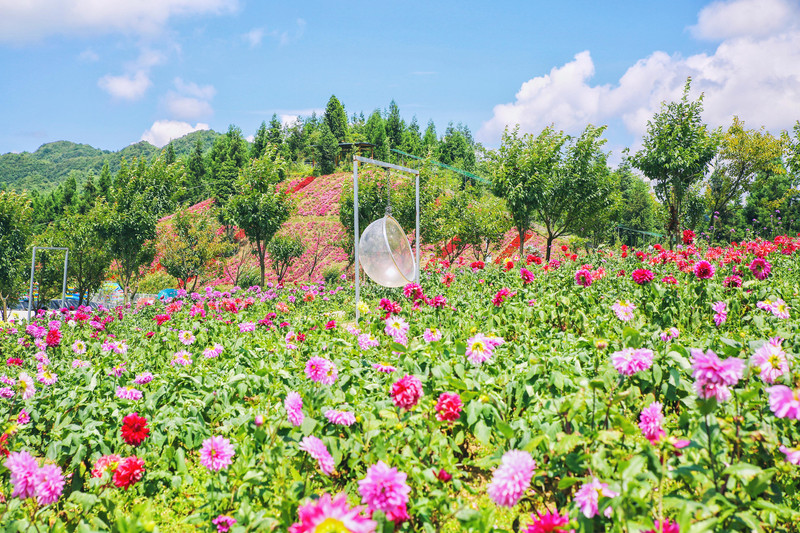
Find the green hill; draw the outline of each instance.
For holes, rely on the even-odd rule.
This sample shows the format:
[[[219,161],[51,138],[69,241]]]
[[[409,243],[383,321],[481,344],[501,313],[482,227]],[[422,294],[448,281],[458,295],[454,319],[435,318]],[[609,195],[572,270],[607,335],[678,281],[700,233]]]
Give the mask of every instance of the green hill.
[[[149,160],[161,153],[162,150],[145,141],[134,143],[116,152],[101,150],[85,144],[78,144],[68,141],[58,141],[41,145],[35,152],[9,153],[0,155],[0,189],[5,188],[16,191],[35,190],[40,193],[48,193],[62,183],[71,172],[76,171],[81,175],[76,178],[80,184],[88,173],[99,174],[106,160],[113,174],[118,171],[122,157],[129,161],[135,158],[144,158]],[[205,152],[211,149],[214,141],[220,134],[210,130],[193,132],[172,142],[177,157],[187,156],[191,153],[197,140],[201,141]]]

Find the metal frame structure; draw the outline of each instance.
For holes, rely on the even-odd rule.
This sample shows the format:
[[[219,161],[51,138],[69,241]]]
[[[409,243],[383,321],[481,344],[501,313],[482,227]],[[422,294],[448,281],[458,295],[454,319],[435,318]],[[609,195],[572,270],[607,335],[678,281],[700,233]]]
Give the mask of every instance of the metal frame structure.
[[[415,282],[419,284],[420,276],[420,213],[419,204],[420,200],[419,191],[419,170],[412,169],[405,167],[381,161],[354,155],[353,160],[354,218],[354,245],[355,267],[355,310],[356,322],[358,322],[360,317],[358,307],[360,299],[360,285],[359,242],[360,238],[359,219],[358,180],[358,163],[372,164],[381,167],[411,174],[415,176],[415,205],[416,209],[415,242],[415,257],[416,263]]]
[[[40,247],[34,246],[32,250],[32,255],[31,272],[29,292],[28,305],[27,320],[30,321],[32,307],[35,264],[36,250],[64,250],[65,252],[62,291],[62,306],[64,303],[66,298],[67,278],[69,248],[63,247]]]

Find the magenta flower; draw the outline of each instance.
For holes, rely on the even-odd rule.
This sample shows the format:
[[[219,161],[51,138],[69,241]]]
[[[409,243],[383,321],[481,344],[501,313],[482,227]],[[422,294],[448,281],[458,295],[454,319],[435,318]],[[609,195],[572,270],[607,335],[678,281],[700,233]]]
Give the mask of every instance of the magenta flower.
[[[241,333],[255,331],[257,323],[253,322],[245,322],[239,324],[239,329]]]
[[[715,268],[709,261],[702,260],[695,264],[693,271],[697,279],[709,279],[713,277],[715,272]]]
[[[186,366],[192,364],[191,353],[185,350],[182,350],[175,353],[170,364],[172,366],[180,365],[178,366]]]
[[[719,327],[727,320],[727,307],[726,303],[722,301],[719,301],[712,304],[712,310],[715,311],[714,320],[716,326]]]
[[[179,333],[178,338],[181,343],[187,346],[193,344],[196,339],[192,332],[185,330],[181,330]]]
[[[356,421],[355,417],[353,413],[348,411],[330,410],[325,411],[325,416],[331,423],[339,425],[350,426]]]
[[[357,336],[358,343],[361,350],[366,350],[370,348],[377,347],[381,344],[379,341],[373,334],[369,333],[364,333]]]
[[[517,504],[529,487],[536,467],[536,463],[527,451],[512,450],[505,453],[501,460],[501,464],[495,471],[487,489],[490,497],[497,505],[511,507]]]
[[[670,521],[668,519],[663,521],[657,520],[655,522],[655,530],[647,530],[642,533],[680,533],[680,530],[678,524]]]
[[[307,453],[313,458],[317,460],[320,469],[324,475],[329,476],[333,473],[335,467],[333,459],[324,443],[318,438],[314,436],[306,436],[301,442],[299,448]]]
[[[553,512],[548,511],[544,513],[538,512],[535,514],[531,514],[531,518],[532,522],[528,525],[526,529],[521,530],[521,533],[549,533],[553,532],[570,533],[574,533],[574,529],[566,529],[569,519],[568,514],[560,515],[557,510]]]
[[[422,394],[422,385],[420,380],[416,377],[412,375],[406,375],[393,384],[390,392],[395,406],[409,410],[417,404]]]
[[[790,449],[782,445],[779,450],[786,455],[786,459],[789,463],[800,466],[800,449]]]
[[[128,386],[126,387],[118,387],[116,391],[116,396],[121,399],[124,399],[137,401],[142,399],[143,395],[141,391],[132,387]]]
[[[82,355],[86,353],[87,348],[85,342],[82,340],[78,339],[72,344],[72,348],[73,352],[77,355]]]
[[[313,381],[317,383],[321,383],[325,385],[332,385],[336,380],[338,376],[338,371],[336,365],[332,362],[319,356],[314,356],[309,359],[306,365],[305,370],[306,376]]]
[[[611,357],[612,363],[616,370],[621,374],[627,376],[631,376],[641,371],[649,369],[652,365],[654,353],[648,349],[642,349],[626,348],[613,353]]]
[[[149,383],[153,380],[153,374],[150,372],[143,372],[143,373],[136,375],[133,381],[136,384],[141,385]]]
[[[575,274],[575,280],[576,284],[583,287],[587,287],[591,285],[593,280],[592,279],[592,275],[590,270],[584,269],[579,269]]]
[[[442,421],[447,421],[451,422],[459,419],[463,406],[463,404],[459,394],[451,392],[445,392],[440,395],[435,408],[437,413],[436,416],[437,420]]]
[[[74,369],[90,367],[92,362],[79,359],[74,359],[71,366]]]
[[[525,268],[524,267],[520,269],[520,275],[522,280],[524,284],[528,284],[534,281],[535,277],[533,273]]]
[[[234,449],[229,440],[221,436],[213,436],[203,441],[200,453],[200,460],[201,464],[210,470],[219,471],[226,468],[232,464],[232,459],[234,455]]]
[[[639,268],[633,271],[631,275],[634,282],[639,285],[644,285],[651,282],[653,280],[654,276],[653,272],[648,269]]]
[[[325,493],[317,500],[311,500],[299,507],[298,514],[299,522],[293,524],[289,529],[289,533],[315,533],[329,527],[337,528],[341,527],[341,531],[346,531],[352,533],[374,533],[378,524],[363,514],[365,507],[359,506],[349,509],[346,495],[341,493],[332,499],[329,493]]]
[[[754,276],[759,280],[764,280],[768,277],[771,272],[771,264],[763,258],[758,258],[758,257],[753,260],[749,266],[749,268]]]
[[[770,408],[776,417],[800,420],[800,390],[793,390],[786,386],[782,385],[777,385],[767,389],[769,395],[769,402]]]
[[[58,500],[62,493],[65,481],[60,467],[54,464],[44,464],[36,473],[34,478],[36,499],[40,505],[49,505],[54,503]]]
[[[237,521],[233,517],[226,515],[219,515],[218,517],[212,520],[212,524],[214,524],[217,528],[217,533],[227,533],[230,529]]]
[[[407,515],[406,509],[410,488],[406,482],[407,475],[393,467],[391,468],[381,461],[368,468],[365,478],[358,481],[360,495],[371,511],[383,511],[389,520],[397,522],[402,521]]]
[[[600,482],[597,478],[593,478],[591,482],[583,484],[579,490],[575,493],[574,500],[578,505],[581,512],[588,518],[592,518],[598,514],[599,510],[599,501],[600,497],[613,498],[619,494],[610,490],[608,484]],[[610,517],[613,511],[610,505],[604,513],[606,517]]]
[[[284,406],[287,413],[288,422],[298,427],[302,425],[304,419],[304,415],[302,410],[303,404],[301,396],[296,392],[292,391],[287,394],[284,402]]]
[[[490,359],[493,353],[494,346],[484,334],[478,333],[467,340],[466,355],[467,359],[473,364],[478,365]]]
[[[401,316],[393,315],[385,320],[385,325],[384,332],[398,342],[400,342],[400,339],[405,339],[409,330],[410,326]]]
[[[377,370],[378,372],[387,373],[391,373],[397,371],[397,368],[391,365],[389,365],[381,363],[376,363],[372,364],[373,369]]]
[[[11,476],[11,482],[14,489],[12,493],[12,497],[18,497],[23,499],[33,497],[36,492],[36,474],[38,471],[38,465],[36,459],[25,450],[18,452],[11,452],[3,465],[10,470]]]
[[[763,344],[754,354],[751,359],[753,366],[758,367],[760,374],[760,378],[766,383],[773,384],[778,379],[790,370],[786,353],[781,347],[781,338],[774,338]]]
[[[664,417],[662,413],[662,404],[658,402],[653,402],[641,412],[639,426],[644,436],[649,440],[651,444],[655,445],[665,434],[662,426]]]
[[[728,400],[731,395],[729,387],[734,386],[742,377],[744,362],[737,358],[729,358],[721,361],[711,349],[704,354],[701,350],[691,349],[692,358],[693,376],[696,380],[694,385],[699,397],[703,399],[715,398],[720,402]]]
[[[619,300],[614,304],[612,305],[612,309],[615,313],[618,319],[624,322],[628,322],[634,318],[633,312],[636,308],[636,306],[627,300]]]
[[[435,342],[441,340],[442,336],[441,331],[436,328],[427,328],[423,334],[423,338],[425,342],[430,343]]]

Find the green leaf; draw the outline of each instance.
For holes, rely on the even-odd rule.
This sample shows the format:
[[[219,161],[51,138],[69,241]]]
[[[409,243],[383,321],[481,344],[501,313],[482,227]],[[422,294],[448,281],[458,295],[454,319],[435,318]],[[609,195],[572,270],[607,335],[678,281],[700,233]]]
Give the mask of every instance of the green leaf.
[[[473,431],[475,436],[481,443],[485,445],[489,444],[491,437],[491,432],[490,428],[489,428],[482,419],[476,423]]]

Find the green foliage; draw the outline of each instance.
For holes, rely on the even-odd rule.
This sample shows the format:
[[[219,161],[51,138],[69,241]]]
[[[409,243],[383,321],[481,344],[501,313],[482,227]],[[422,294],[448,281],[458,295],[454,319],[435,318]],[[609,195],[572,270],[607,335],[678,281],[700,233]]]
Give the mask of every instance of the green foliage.
[[[652,195],[649,185],[631,171],[629,161],[625,160],[613,173],[613,178],[616,182],[616,187],[619,192],[619,196],[615,205],[611,210],[610,220],[614,226],[621,226],[643,232],[656,232],[661,226],[659,219],[659,210],[660,206]],[[624,231],[619,231],[623,244],[634,246],[642,242],[641,235]]]
[[[333,265],[330,265],[324,269],[322,274],[326,285],[331,286],[335,285],[339,278],[341,274],[341,269]]]
[[[719,131],[709,132],[705,124],[701,122],[702,104],[702,96],[693,102],[689,102],[690,77],[686,83],[680,102],[662,103],[661,109],[648,123],[647,133],[643,141],[643,148],[632,157],[632,165],[642,171],[653,183],[657,197],[667,206],[669,214],[668,232],[672,237],[671,244],[677,243],[680,235],[684,196],[691,185],[703,178],[704,173],[717,151],[721,135]]]
[[[346,142],[348,128],[346,111],[344,107],[334,94],[332,95],[327,104],[323,117],[323,121],[335,139],[336,143],[342,142]]]
[[[11,191],[0,191],[0,300],[2,304],[0,319],[5,320],[7,313],[7,306],[16,303],[17,295],[24,282],[24,271],[27,246],[30,236],[30,226],[32,217],[31,202],[26,196],[17,194]]]
[[[389,141],[386,131],[385,122],[381,115],[379,110],[375,110],[370,116],[364,127],[364,132],[367,141],[375,145],[374,150],[374,158],[383,161],[387,161],[389,157]]]
[[[406,126],[400,115],[399,108],[393,99],[390,103],[389,110],[385,123],[387,139],[390,148],[399,148],[403,143]]]
[[[276,235],[270,241],[267,246],[267,253],[271,261],[273,268],[277,275],[278,279],[278,284],[281,284],[286,273],[293,262],[303,254],[305,247],[298,236]]]
[[[163,289],[178,288],[179,281],[164,270],[158,270],[145,274],[141,279],[138,286],[139,293],[150,294],[157,294]]]
[[[315,155],[318,165],[316,169],[318,175],[325,175],[333,173],[336,168],[336,163],[340,150],[337,139],[328,127],[326,123],[321,126],[321,135],[319,139],[319,144],[315,146]]]

